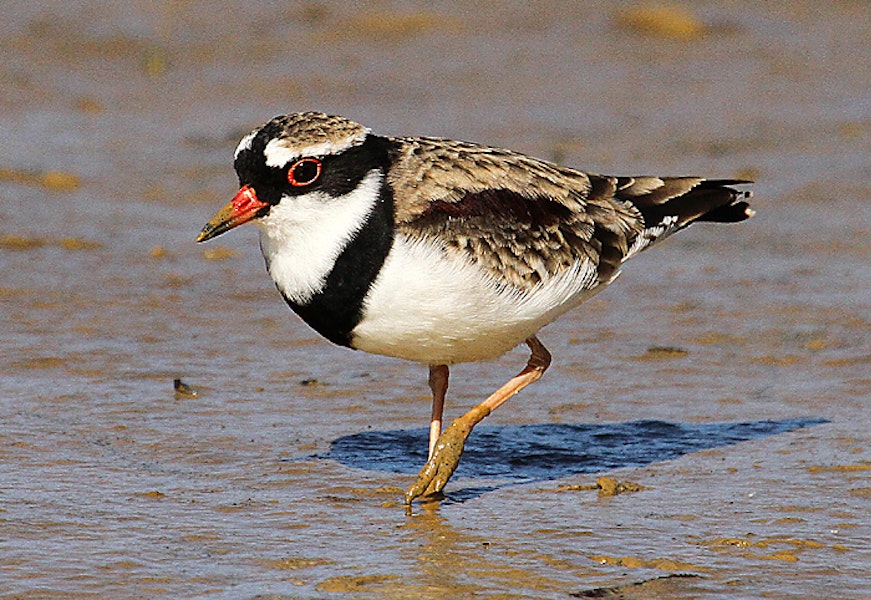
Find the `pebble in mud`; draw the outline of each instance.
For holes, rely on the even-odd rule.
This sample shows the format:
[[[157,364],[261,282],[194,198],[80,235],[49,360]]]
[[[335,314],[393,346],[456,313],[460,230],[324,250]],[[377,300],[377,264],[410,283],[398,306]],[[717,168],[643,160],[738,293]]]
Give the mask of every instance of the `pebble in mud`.
[[[174,379],[173,385],[174,391],[174,395],[176,399],[184,399],[197,398],[199,394],[197,390],[185,383],[180,379]]]

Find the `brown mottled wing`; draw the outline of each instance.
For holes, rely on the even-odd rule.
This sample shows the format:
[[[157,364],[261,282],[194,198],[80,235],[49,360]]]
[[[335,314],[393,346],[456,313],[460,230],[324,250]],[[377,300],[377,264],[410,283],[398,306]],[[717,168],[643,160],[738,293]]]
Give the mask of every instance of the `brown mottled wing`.
[[[525,289],[583,262],[595,268],[596,275],[586,284],[590,287],[610,280],[619,267],[633,240],[643,229],[642,216],[631,204],[614,199],[618,179],[589,174],[561,167],[520,154],[466,143],[425,138],[397,139],[400,151],[387,180],[395,190],[397,223],[399,231],[410,237],[439,239],[451,251],[460,252],[488,270],[497,281]]]

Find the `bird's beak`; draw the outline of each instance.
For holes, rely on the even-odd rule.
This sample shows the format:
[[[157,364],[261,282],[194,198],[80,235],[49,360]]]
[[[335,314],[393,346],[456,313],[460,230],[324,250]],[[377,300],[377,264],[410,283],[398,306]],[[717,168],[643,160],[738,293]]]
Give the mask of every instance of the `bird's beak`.
[[[246,184],[238,192],[231,201],[222,208],[203,228],[195,242],[204,242],[220,235],[232,229],[261,215],[261,211],[271,205],[258,199],[255,190]]]

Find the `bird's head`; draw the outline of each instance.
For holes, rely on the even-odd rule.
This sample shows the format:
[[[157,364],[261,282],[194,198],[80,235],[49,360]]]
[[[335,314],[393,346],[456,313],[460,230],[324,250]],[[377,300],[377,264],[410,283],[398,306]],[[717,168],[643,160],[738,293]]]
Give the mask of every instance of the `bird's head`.
[[[354,191],[372,170],[383,165],[383,145],[365,143],[375,139],[364,126],[342,117],[308,112],[275,117],[242,138],[235,152],[234,166],[240,182],[240,191],[203,228],[196,241],[205,242],[249,221],[264,222],[277,212],[287,213],[285,217],[308,207],[321,205]]]

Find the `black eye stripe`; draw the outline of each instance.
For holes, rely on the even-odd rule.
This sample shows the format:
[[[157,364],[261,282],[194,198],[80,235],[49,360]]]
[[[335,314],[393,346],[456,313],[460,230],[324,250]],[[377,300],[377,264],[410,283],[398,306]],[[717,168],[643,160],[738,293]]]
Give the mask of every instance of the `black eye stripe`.
[[[362,144],[355,146],[335,155],[324,156],[322,173],[318,183],[319,188],[332,196],[341,196],[354,190],[359,184],[373,169],[380,168],[386,172],[389,161],[388,156],[391,146],[390,140],[369,134]]]
[[[241,185],[253,185],[260,200],[274,205],[278,204],[283,196],[291,196],[308,193],[314,188],[335,198],[353,191],[372,169],[380,168],[386,172],[389,162],[389,155],[395,146],[391,140],[370,134],[363,143],[335,155],[329,154],[317,157],[305,157],[293,160],[281,167],[266,166],[263,151],[270,138],[261,132],[252,142],[250,147],[239,152],[234,164]],[[299,165],[304,161],[320,162],[320,171],[315,178],[310,170],[314,165]],[[301,171],[293,171],[295,165]],[[291,175],[297,183],[291,182]]]

